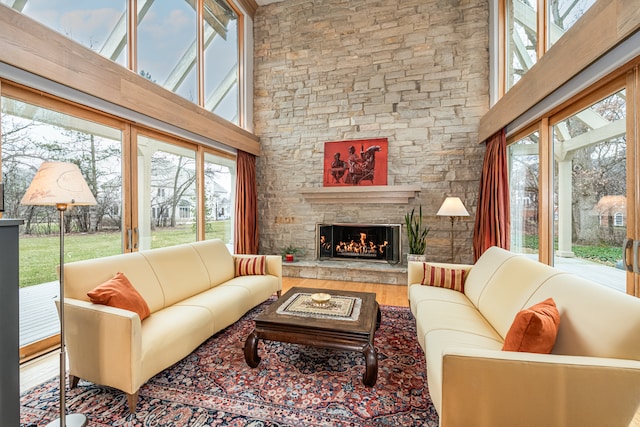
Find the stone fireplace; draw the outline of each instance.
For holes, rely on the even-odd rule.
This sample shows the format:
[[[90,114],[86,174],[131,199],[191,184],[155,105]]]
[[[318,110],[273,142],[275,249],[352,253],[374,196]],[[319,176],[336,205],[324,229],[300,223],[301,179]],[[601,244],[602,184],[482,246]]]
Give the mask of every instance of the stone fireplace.
[[[335,223],[333,224],[316,224],[316,252],[318,260],[344,260],[353,261],[357,260],[375,262],[386,262],[392,264],[400,263],[401,241],[401,224],[365,224]]]
[[[260,154],[256,160],[260,253],[277,254],[291,244],[303,250],[294,262],[283,262],[284,277],[407,285],[406,254],[408,246],[405,230],[400,231],[399,263],[393,264],[384,259],[364,259],[360,256],[320,257],[317,224],[401,224],[406,213],[422,206],[426,225],[431,227],[427,249],[428,260],[445,263],[449,258],[450,230],[449,218],[437,217],[435,213],[447,195],[459,195],[473,216],[486,145],[478,143],[478,123],[489,107],[488,3],[476,0],[463,3],[465,8],[451,8],[451,3],[432,0],[391,0],[384,2],[365,0],[356,8],[347,0],[310,2],[282,2],[259,8],[254,23],[254,134],[260,138]],[[387,185],[324,186],[324,149],[327,142],[365,139],[384,138],[388,139]],[[463,249],[461,262],[472,263],[472,220],[457,226],[456,246]],[[351,239],[359,242],[359,233]],[[370,24],[374,13],[376,25]]]

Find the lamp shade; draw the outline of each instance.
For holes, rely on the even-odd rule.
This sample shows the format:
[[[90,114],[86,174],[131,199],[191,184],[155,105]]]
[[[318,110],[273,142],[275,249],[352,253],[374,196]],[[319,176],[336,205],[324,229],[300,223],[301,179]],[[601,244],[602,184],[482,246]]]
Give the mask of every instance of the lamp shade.
[[[460,217],[458,216],[469,216],[469,214],[462,202],[460,198],[456,197],[447,197],[441,206],[437,214],[439,216]]]
[[[66,205],[70,206],[75,205],[95,205],[96,201],[81,172],[76,164],[64,162],[44,162],[38,170],[21,201],[22,205]]]

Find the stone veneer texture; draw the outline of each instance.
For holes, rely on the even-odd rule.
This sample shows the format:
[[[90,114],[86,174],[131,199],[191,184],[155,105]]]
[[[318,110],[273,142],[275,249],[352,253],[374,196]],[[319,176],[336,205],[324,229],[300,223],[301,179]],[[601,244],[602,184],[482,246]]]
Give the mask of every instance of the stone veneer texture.
[[[315,231],[317,223],[345,222],[364,223],[403,223],[404,213],[422,205],[425,223],[431,227],[426,254],[433,261],[450,260],[449,240],[450,220],[435,215],[445,197],[450,195],[462,198],[471,216],[456,224],[455,243],[460,252],[457,262],[469,263],[472,259],[472,234],[480,175],[485,147],[477,141],[478,120],[489,109],[488,2],[477,0],[286,0],[258,8],[254,23],[255,57],[254,83],[255,87],[254,121],[256,133],[261,139],[261,153],[257,161],[260,249],[261,253],[278,253],[290,243],[306,250],[303,259],[315,259]],[[375,138],[389,138],[388,185],[418,184],[422,190],[407,204],[311,204],[299,192],[310,187],[322,187],[324,142],[330,141]],[[403,232],[403,253],[409,248]]]

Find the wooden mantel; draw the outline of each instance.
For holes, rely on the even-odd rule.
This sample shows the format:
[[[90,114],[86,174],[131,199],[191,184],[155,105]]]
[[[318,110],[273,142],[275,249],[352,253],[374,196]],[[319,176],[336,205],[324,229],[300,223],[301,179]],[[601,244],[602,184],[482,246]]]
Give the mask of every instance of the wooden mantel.
[[[333,204],[333,203],[364,204],[407,204],[411,198],[415,197],[421,188],[419,185],[397,185],[393,186],[349,186],[327,187],[320,187],[301,189],[300,193],[304,198],[312,203]]]

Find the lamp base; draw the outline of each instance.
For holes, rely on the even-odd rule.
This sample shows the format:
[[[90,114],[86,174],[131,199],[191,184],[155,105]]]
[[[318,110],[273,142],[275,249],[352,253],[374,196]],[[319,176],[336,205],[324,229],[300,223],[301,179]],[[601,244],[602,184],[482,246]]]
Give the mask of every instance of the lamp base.
[[[68,414],[65,418],[65,425],[68,427],[85,427],[88,422],[86,416],[82,414]],[[58,418],[45,426],[48,427],[57,427],[61,426],[61,419]]]

